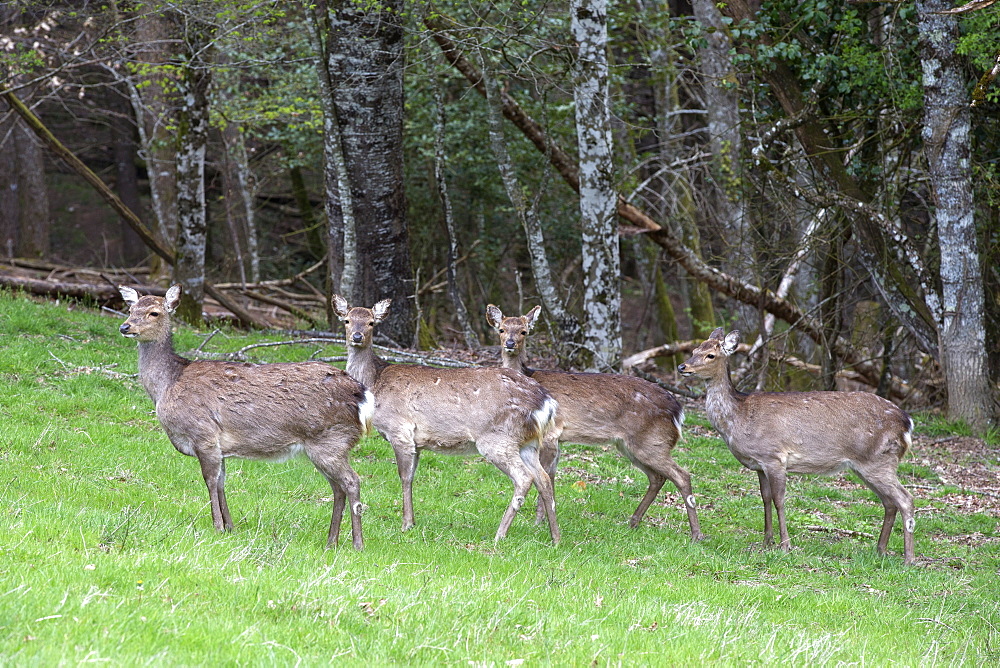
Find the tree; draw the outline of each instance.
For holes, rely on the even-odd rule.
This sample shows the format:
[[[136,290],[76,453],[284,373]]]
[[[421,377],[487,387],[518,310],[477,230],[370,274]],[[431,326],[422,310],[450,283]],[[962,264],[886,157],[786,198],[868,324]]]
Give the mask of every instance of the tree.
[[[178,227],[174,280],[183,286],[181,301],[177,310],[178,316],[190,322],[201,322],[204,295],[205,263],[208,227],[205,193],[205,164],[209,125],[209,92],[212,75],[209,54],[211,49],[210,27],[197,17],[183,16],[184,52],[180,55],[178,84],[180,103],[176,135],[177,147],[177,193]]]
[[[966,80],[955,52],[958,30],[955,15],[941,13],[951,6],[942,0],[918,0],[920,51],[923,63],[924,121],[922,135],[933,200],[940,254],[940,314],[938,320],[940,359],[947,381],[949,416],[965,420],[976,429],[985,429],[994,416],[988,370],[983,283],[976,238],[971,163],[971,122]]]
[[[621,350],[620,287],[620,263],[617,224],[617,194],[614,184],[608,88],[607,33],[607,0],[573,0],[570,7],[572,32],[578,48],[575,64],[574,93],[580,180],[579,197],[583,276],[584,341],[588,368],[601,371],[620,367]]]
[[[403,57],[402,0],[367,5],[346,1],[318,2],[314,22],[318,30],[323,86],[326,137],[326,176],[328,204],[335,194],[340,203],[351,202],[357,251],[350,258],[341,244],[345,275],[354,270],[353,288],[345,296],[351,304],[370,306],[387,297],[393,299],[393,307],[380,328],[381,333],[394,341],[408,345],[414,338],[413,284],[403,182]],[[343,223],[334,219],[342,212],[328,206],[332,231]],[[330,234],[331,249],[336,252],[339,234]]]

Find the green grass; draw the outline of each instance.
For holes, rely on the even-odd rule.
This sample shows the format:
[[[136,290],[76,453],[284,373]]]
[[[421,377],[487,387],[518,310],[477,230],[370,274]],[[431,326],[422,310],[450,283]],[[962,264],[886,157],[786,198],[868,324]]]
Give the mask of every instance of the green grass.
[[[365,550],[324,549],[331,490],[304,458],[280,464],[232,461],[226,485],[236,531],[215,533],[197,463],[172,449],[136,379],[136,345],[117,334],[120,319],[76,306],[37,303],[0,291],[0,656],[4,664],[45,665],[105,661],[117,664],[328,664],[333,658],[349,664],[602,665],[792,664],[995,665],[1000,659],[1000,560],[995,542],[973,548],[951,538],[976,533],[997,536],[997,517],[957,514],[935,493],[921,491],[916,539],[920,566],[903,568],[898,528],[886,559],[875,554],[873,539],[810,531],[809,524],[877,534],[883,511],[871,493],[817,478],[792,478],[787,500],[794,549],[790,554],[760,549],[762,514],[755,475],[739,466],[701,416],[692,413],[675,459],[692,473],[706,542],[690,545],[682,504],[673,489],[653,506],[639,530],[628,529],[627,520],[645,489],[645,476],[607,448],[568,448],[556,489],[563,543],[555,548],[526,506],[501,544],[491,540],[512,491],[507,478],[480,460],[424,455],[415,483],[416,529],[401,534],[400,489],[390,448],[379,438],[366,439],[353,459],[363,483]],[[312,344],[253,350],[258,360],[300,359],[339,352]],[[215,352],[280,337],[222,332],[205,347]],[[910,458],[900,470],[904,483],[937,486],[932,468]],[[199,346],[204,335],[183,327],[175,338],[179,352]]]

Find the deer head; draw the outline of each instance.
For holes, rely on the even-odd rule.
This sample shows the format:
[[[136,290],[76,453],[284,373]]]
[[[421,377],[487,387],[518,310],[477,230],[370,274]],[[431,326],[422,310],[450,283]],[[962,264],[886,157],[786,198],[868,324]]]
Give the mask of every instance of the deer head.
[[[487,321],[497,331],[501,347],[504,354],[518,356],[524,351],[526,337],[532,330],[541,308],[540,306],[536,306],[527,313],[521,316],[511,316],[505,317],[499,307],[489,304],[486,310]]]
[[[386,299],[377,303],[370,309],[362,307],[350,307],[347,301],[339,295],[333,295],[333,302],[334,310],[345,325],[346,342],[348,346],[363,348],[370,347],[372,343],[372,339],[375,325],[385,319],[391,304],[391,299]]]
[[[723,328],[717,328],[712,333],[709,338],[697,347],[686,362],[678,366],[679,373],[686,377],[694,376],[706,380],[717,378],[722,374],[728,373],[727,361],[729,356],[735,352],[739,343],[740,335],[739,331],[735,330],[725,335]]]
[[[180,285],[175,285],[167,290],[165,297],[160,297],[152,295],[140,296],[134,289],[124,286],[119,287],[120,292],[126,304],[129,308],[129,318],[118,328],[122,335],[128,338],[134,338],[141,342],[148,341],[161,341],[168,337],[170,332],[170,317],[175,311],[180,302],[181,290]]]

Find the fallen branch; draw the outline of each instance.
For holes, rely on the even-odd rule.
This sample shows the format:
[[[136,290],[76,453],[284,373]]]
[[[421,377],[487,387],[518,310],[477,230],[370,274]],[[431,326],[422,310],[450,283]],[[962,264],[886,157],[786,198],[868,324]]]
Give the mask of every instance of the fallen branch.
[[[96,301],[106,302],[120,300],[120,295],[116,287],[105,284],[98,284],[54,281],[21,277],[0,274],[0,285],[14,289],[20,289],[35,295],[53,297],[67,297],[79,299],[90,298]],[[165,289],[153,286],[141,286],[147,294],[165,295]]]
[[[679,354],[689,354],[701,343],[698,341],[683,341],[659,346],[633,354],[622,361],[623,370],[637,371],[640,367],[656,357],[664,357]],[[916,388],[892,377],[889,391],[890,397],[900,400],[907,400],[919,404],[925,402],[925,394]],[[793,356],[783,354],[776,351],[767,351],[770,360],[804,371],[815,377],[822,375],[822,368],[818,365],[807,363]],[[873,388],[877,387],[877,383],[870,383],[867,375],[853,369],[841,369],[835,373],[837,378],[854,382]],[[745,343],[740,343],[737,349],[738,353],[748,354],[753,348]]]
[[[291,304],[263,294],[257,291],[241,289],[239,292],[255,300],[272,305],[308,322],[312,327],[320,327],[320,321],[315,318],[305,311]]]
[[[74,171],[92,186],[98,193],[139,236],[149,248],[171,266],[176,262],[173,251],[160,242],[131,209],[85,164],[56,138],[33,112],[29,109],[11,92],[7,92],[2,95],[11,107],[46,145]],[[257,318],[225,295],[212,284],[205,282],[204,289],[206,293],[235,315],[244,324],[266,329],[270,324]]]
[[[661,247],[696,280],[704,283],[717,292],[770,313],[802,331],[820,345],[826,345],[838,356],[864,377],[866,384],[877,387],[880,370],[870,360],[866,353],[855,348],[851,342],[842,336],[829,340],[821,322],[808,315],[786,299],[777,296],[771,290],[744,282],[707,264],[670,231],[668,226],[662,226],[650,216],[619,196],[617,214],[636,227],[632,230],[620,229],[620,234],[626,235],[640,230]],[[508,93],[503,92],[500,100],[502,112],[547,158],[570,187],[579,192],[578,169],[572,157],[547,136],[542,127],[524,111]],[[440,13],[435,11],[425,16],[424,23],[439,46],[447,61],[459,71],[479,93],[485,96],[486,91],[482,75],[463,54],[460,48],[447,32],[454,24],[448,25]]]
[[[874,540],[876,537],[872,534],[864,532],[836,528],[816,525],[807,525],[805,529],[816,532],[832,533],[849,537],[854,537],[870,539]]]

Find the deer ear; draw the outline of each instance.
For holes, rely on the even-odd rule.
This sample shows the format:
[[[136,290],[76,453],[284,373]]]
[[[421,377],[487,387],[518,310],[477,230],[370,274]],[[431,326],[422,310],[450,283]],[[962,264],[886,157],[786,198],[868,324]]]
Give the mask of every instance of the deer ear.
[[[334,294],[332,298],[332,302],[335,313],[341,318],[346,318],[350,309],[348,302],[340,295]]]
[[[724,339],[724,332],[723,328],[719,327],[714,330],[710,335],[709,339],[722,340]]]
[[[740,333],[738,330],[734,330],[727,335],[726,335],[722,345],[722,349],[727,356],[732,354],[736,351],[740,338]]]
[[[528,330],[531,331],[533,328],[537,319],[541,309],[541,305],[537,305],[528,312],[528,313],[523,316],[528,326]]]
[[[164,300],[165,307],[168,313],[173,314],[179,305],[181,294],[181,287],[179,284],[175,284],[167,290]]]
[[[385,299],[375,304],[372,310],[375,318],[375,322],[381,322],[386,317],[391,303],[391,299]]]
[[[503,314],[499,307],[489,303],[486,308],[486,317],[487,321],[494,329],[498,329],[503,319]]]
[[[119,291],[127,306],[132,307],[139,299],[139,295],[134,289],[126,286],[119,286]]]

